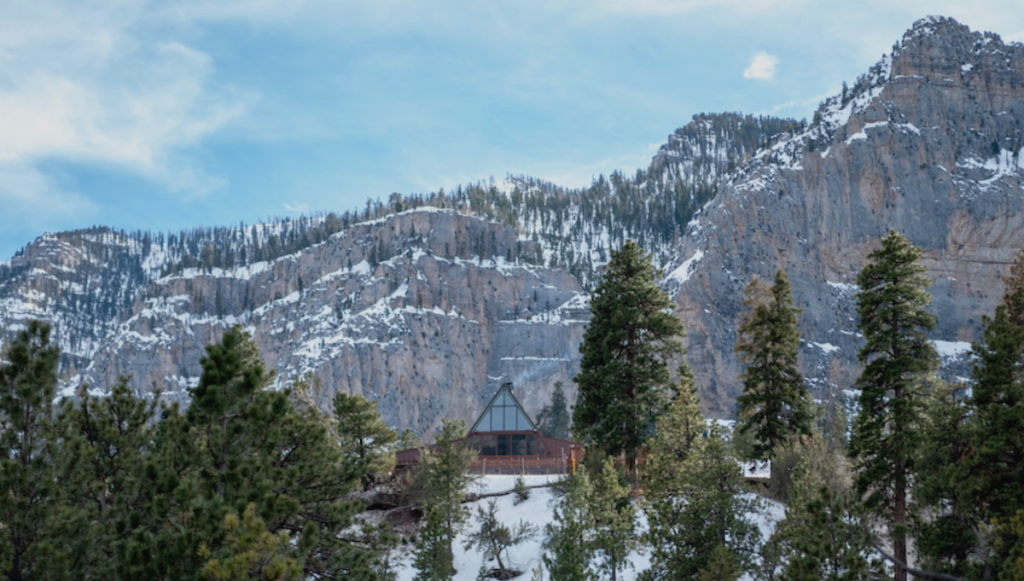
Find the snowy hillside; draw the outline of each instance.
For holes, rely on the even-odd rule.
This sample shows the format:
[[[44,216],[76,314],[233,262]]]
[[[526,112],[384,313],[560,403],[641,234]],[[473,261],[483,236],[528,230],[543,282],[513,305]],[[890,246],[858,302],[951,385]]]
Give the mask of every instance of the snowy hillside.
[[[507,526],[513,526],[522,521],[535,526],[538,532],[534,538],[509,550],[510,567],[524,571],[523,575],[517,578],[524,581],[532,579],[534,569],[542,566],[543,545],[545,527],[553,522],[554,509],[559,501],[550,487],[533,489],[529,498],[518,505],[514,504],[515,495],[511,493],[517,476],[503,475],[484,475],[470,486],[469,492],[476,494],[507,493],[495,499],[500,521]],[[496,563],[485,563],[475,549],[465,550],[466,531],[480,528],[476,515],[479,507],[486,507],[492,498],[485,498],[465,505],[472,516],[453,545],[456,572],[453,581],[475,581],[482,566],[489,568],[495,567]],[[757,524],[763,539],[768,539],[777,523],[785,517],[783,505],[762,499],[764,510],[759,514],[751,515],[751,519]],[[650,565],[649,555],[642,551],[632,553],[629,559],[632,567],[621,577],[621,581],[635,581]],[[417,571],[412,567],[413,557],[411,548],[406,547],[399,556],[396,568],[398,581],[413,581]],[[528,486],[544,485],[557,481],[561,475],[524,475],[524,480]],[[646,521],[641,510],[639,514],[638,531],[646,530]],[[546,581],[550,578],[545,570],[542,579]]]

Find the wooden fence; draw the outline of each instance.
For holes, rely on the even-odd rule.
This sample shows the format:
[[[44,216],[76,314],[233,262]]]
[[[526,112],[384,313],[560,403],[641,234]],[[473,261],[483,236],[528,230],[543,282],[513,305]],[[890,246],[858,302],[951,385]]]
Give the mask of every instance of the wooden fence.
[[[469,472],[476,474],[564,474],[572,471],[571,460],[567,457],[535,456],[479,456],[475,462],[470,465]]]

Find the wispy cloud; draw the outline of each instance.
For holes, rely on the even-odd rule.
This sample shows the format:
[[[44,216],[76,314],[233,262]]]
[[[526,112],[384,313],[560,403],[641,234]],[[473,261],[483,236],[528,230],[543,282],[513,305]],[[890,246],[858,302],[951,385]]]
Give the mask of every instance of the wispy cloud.
[[[22,9],[0,25],[0,162],[24,175],[39,171],[40,163],[55,160],[106,164],[159,182],[171,190],[200,194],[216,186],[218,180],[209,176],[183,151],[195,146],[244,111],[243,100],[213,86],[213,65],[208,55],[177,42],[155,41],[131,31],[138,26],[143,3],[130,1],[81,7],[81,3],[56,1],[34,4],[37,9]],[[44,189],[30,187],[19,195],[29,196]],[[75,22],[74,30],[62,23]]]
[[[310,207],[308,203],[295,203],[297,204],[284,203],[283,206],[288,212],[299,214],[303,214],[308,213]]]
[[[97,218],[97,205],[79,193],[62,188],[55,180],[30,165],[14,162],[0,161],[0,206],[3,210],[0,214],[0,228],[7,230],[29,230],[39,232],[70,223],[91,223]]]
[[[765,80],[772,80],[775,74],[778,58],[765,52],[758,52],[753,55],[749,66],[743,72],[743,77],[748,79]]]

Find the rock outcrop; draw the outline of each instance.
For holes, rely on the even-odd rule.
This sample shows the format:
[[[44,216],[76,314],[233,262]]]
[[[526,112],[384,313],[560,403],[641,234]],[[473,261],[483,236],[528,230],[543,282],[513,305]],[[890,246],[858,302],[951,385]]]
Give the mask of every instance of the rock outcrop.
[[[529,411],[535,414],[549,401],[554,382],[561,381],[570,388],[578,366],[578,348],[590,312],[577,281],[564,271],[542,268],[519,259],[537,254],[532,242],[519,239],[512,228],[448,211],[416,210],[351,227],[320,244],[281,259],[228,270],[194,270],[155,281],[136,300],[132,314],[98,350],[88,371],[65,386],[68,394],[81,382],[104,387],[126,374],[138,391],[162,390],[166,398],[187,399],[187,387],[197,384],[205,345],[218,340],[226,328],[240,324],[253,335],[269,368],[277,370],[276,385],[281,386],[310,371],[325,384],[324,407],[337,390],[361,394],[376,400],[385,419],[392,425],[430,431],[445,417],[473,418],[503,381],[512,381]]]
[[[46,234],[27,246],[7,264],[0,264],[0,330],[10,334],[23,329],[28,320],[38,319],[50,322],[54,326],[53,339],[62,347],[61,369],[67,374],[87,366],[99,345],[115,331],[120,320],[129,313],[134,300],[149,282],[151,263],[147,262],[142,242],[104,227],[56,234]]]
[[[739,390],[739,365],[732,350],[744,286],[754,275],[769,280],[778,266],[788,270],[797,305],[805,310],[800,320],[804,341],[801,354],[804,371],[818,386],[850,387],[859,371],[855,356],[864,342],[858,332],[855,306],[856,276],[870,252],[890,229],[897,230],[924,249],[939,324],[934,335],[947,358],[962,358],[966,343],[978,339],[982,316],[991,312],[1002,294],[1001,277],[1024,244],[1024,225],[1021,148],[1024,125],[1024,45],[1003,43],[997,35],[976,33],[948,18],[928,18],[917,22],[896,47],[850,89],[824,103],[808,129],[759,152],[752,161],[728,177],[717,195],[690,226],[669,279],[689,333],[689,356],[711,412],[730,416]]]

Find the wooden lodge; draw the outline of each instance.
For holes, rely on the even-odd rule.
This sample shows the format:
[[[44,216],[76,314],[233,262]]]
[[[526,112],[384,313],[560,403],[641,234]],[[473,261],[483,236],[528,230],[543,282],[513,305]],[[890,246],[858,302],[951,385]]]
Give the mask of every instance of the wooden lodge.
[[[582,444],[546,436],[542,434],[514,394],[511,383],[505,383],[498,390],[474,423],[466,436],[458,441],[476,451],[477,457],[469,471],[480,474],[532,474],[571,473],[582,458],[583,452]],[[402,469],[418,463],[423,447],[396,452],[397,469]]]

